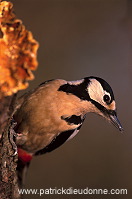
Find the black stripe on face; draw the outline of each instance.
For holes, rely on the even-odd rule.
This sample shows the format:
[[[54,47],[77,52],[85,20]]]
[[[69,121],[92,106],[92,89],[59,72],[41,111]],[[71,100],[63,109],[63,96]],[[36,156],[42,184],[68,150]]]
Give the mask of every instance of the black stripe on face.
[[[70,93],[76,96],[82,100],[88,100],[89,102],[90,98],[90,97],[87,90],[88,85],[90,82],[91,81],[87,78],[86,77],[82,83],[78,85],[73,85],[72,83],[72,85],[68,83],[61,86],[60,87],[58,90],[58,91],[62,91],[68,94],[70,94]]]
[[[108,116],[112,115],[116,115],[116,111],[112,110],[109,110],[107,109],[103,106],[97,102],[91,99],[91,101],[90,99],[91,103],[95,105],[95,107],[99,109],[104,115]]]
[[[64,142],[65,143],[68,138],[73,134],[76,129],[71,130],[65,131],[61,133],[56,137],[54,138],[50,144],[41,150],[39,150],[39,151],[35,153],[35,155],[39,155],[44,154],[48,152],[50,152],[61,146]]]
[[[72,125],[72,124],[76,125],[80,124],[84,121],[85,117],[80,115],[81,116],[73,115],[69,117],[61,116],[61,119],[66,121],[67,123]]]

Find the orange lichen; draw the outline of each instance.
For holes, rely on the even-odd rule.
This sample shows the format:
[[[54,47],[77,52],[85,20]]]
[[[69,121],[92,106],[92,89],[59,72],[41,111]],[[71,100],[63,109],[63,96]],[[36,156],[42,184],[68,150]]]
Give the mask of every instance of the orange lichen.
[[[33,37],[32,33],[26,30],[24,25],[23,25],[21,20],[17,19],[12,9],[13,7],[12,3],[4,1],[0,3],[0,30],[2,37],[1,39],[0,37],[0,91],[1,95],[8,96],[6,95],[11,95],[19,90],[24,89],[28,86],[27,80],[32,80],[34,76],[33,75],[31,71],[36,69],[38,64],[36,56],[37,56],[38,43],[33,39]]]

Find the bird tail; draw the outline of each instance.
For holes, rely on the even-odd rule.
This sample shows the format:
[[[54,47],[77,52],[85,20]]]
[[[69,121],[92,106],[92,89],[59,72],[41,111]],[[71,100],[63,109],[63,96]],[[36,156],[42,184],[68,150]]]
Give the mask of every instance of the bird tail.
[[[23,187],[23,186],[25,183],[26,178],[27,174],[28,168],[32,159],[32,155],[28,153],[24,150],[20,148],[18,148],[18,158],[17,169],[18,179],[19,187]]]

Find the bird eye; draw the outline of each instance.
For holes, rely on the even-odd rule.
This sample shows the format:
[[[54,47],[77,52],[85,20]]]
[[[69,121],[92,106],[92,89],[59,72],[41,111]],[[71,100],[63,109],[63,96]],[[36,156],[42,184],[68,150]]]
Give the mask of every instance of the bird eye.
[[[103,101],[109,104],[110,103],[110,99],[109,95],[104,95],[103,99],[105,100]]]

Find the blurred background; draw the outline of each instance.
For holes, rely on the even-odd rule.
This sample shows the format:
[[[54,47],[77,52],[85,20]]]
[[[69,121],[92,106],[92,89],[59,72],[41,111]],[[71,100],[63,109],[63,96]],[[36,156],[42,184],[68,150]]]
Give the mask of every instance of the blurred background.
[[[38,56],[39,66],[36,72],[34,81],[31,81],[28,90],[33,88],[43,81],[50,79],[60,78],[68,80],[76,80],[91,75],[101,77],[107,81],[113,89],[117,103],[118,116],[125,130],[123,135],[113,126],[100,117],[93,114],[88,114],[80,133],[73,139],[51,153],[34,158],[32,162],[29,170],[25,187],[28,188],[67,188],[71,187],[76,188],[91,188],[122,189],[120,188],[128,189],[128,195],[98,195],[45,195],[41,197],[47,199],[71,198],[81,199],[79,198],[118,199],[132,199],[132,132],[131,134],[132,123],[130,119],[132,116],[132,71],[131,67],[132,63],[132,0],[37,0],[11,0],[14,4],[15,12],[19,18],[21,18],[27,29],[32,31],[33,35],[40,45]],[[25,195],[24,199],[36,199],[40,196],[33,195]]]

